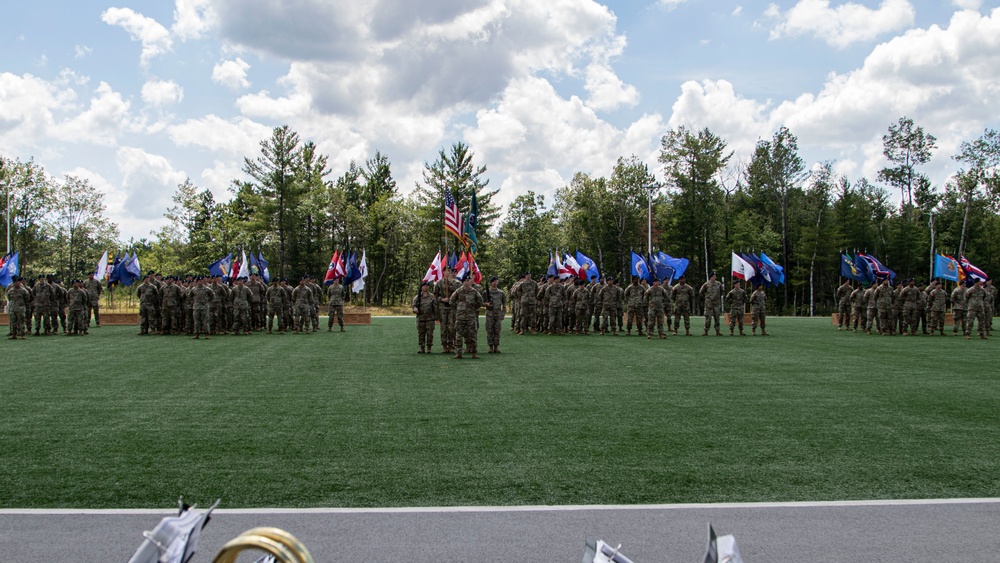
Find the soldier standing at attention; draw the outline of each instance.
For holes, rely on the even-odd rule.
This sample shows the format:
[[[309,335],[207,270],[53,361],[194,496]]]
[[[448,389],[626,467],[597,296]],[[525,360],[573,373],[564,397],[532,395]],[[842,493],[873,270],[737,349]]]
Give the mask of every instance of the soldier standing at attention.
[[[319,311],[321,302],[323,295],[323,290],[316,282],[316,277],[309,274],[307,284],[312,293],[312,304],[310,317],[314,333],[319,331]]]
[[[591,298],[590,294],[591,286],[585,284],[584,280],[579,280],[577,284],[576,301],[576,314],[575,325],[576,335],[589,334]]]
[[[193,292],[196,286],[193,276],[187,276],[182,291],[182,302],[184,318],[182,325],[185,334],[193,334],[194,330]]]
[[[520,310],[517,329],[517,334],[524,334],[530,332],[534,334],[533,324],[537,302],[536,294],[538,289],[538,284],[532,280],[530,272],[525,272],[524,279],[518,286],[518,291],[520,303]]]
[[[437,316],[437,302],[434,296],[430,291],[430,282],[425,281],[421,283],[420,290],[412,303],[412,310],[416,316],[419,350],[419,354],[432,353],[433,337]]]
[[[937,329],[942,337],[945,335],[943,330],[945,313],[947,304],[947,292],[942,288],[940,280],[935,280],[932,284],[933,288],[929,296],[929,304],[931,312],[930,327],[931,334]]]
[[[284,313],[286,294],[284,290],[279,284],[279,279],[274,279],[265,294],[265,300],[267,304],[267,333],[272,334],[275,316],[277,316],[279,333],[284,334],[286,325]]]
[[[222,305],[224,300],[223,295],[223,287],[220,276],[212,276],[211,280],[211,284],[207,286],[213,293],[211,307],[212,320],[211,326],[215,334],[220,334],[229,330],[226,324],[225,311]]]
[[[893,335],[898,330],[900,335],[905,334],[907,328],[906,323],[907,320],[904,314],[904,300],[902,296],[902,290],[906,284],[901,283],[897,285],[892,294],[893,298],[892,309],[892,327]]]
[[[631,335],[632,326],[634,321],[636,325],[639,337],[643,335],[642,320],[642,310],[645,290],[639,283],[639,277],[632,277],[632,283],[625,291],[624,297],[626,302],[627,310],[626,335]]]
[[[281,313],[284,319],[286,330],[294,330],[294,316],[293,314],[294,308],[292,296],[293,291],[293,287],[289,286],[287,278],[283,278],[280,282],[280,288],[284,293],[283,308]]]
[[[499,346],[500,338],[502,330],[502,321],[505,317],[507,306],[507,299],[505,294],[498,286],[498,278],[495,276],[490,279],[489,286],[485,292],[486,320],[486,325],[487,341],[489,348],[489,353],[500,353]]]
[[[545,298],[548,304],[548,334],[563,335],[563,312],[565,305],[565,286],[560,282],[556,276],[550,276],[550,282],[547,286]]]
[[[523,273],[511,287],[508,293],[510,299],[511,309],[511,313],[510,332],[517,332],[520,316],[520,295],[518,291],[521,284],[526,277]]]
[[[900,291],[900,298],[903,300],[905,323],[901,328],[901,335],[906,335],[906,327],[908,326],[910,331],[910,335],[916,335],[918,321],[917,310],[917,303],[919,300],[919,291],[915,286],[915,280],[911,278],[906,280],[906,286]]]
[[[837,288],[836,295],[838,303],[838,331],[842,331],[845,325],[850,330],[851,301],[850,297],[853,292],[853,287],[850,279],[846,279],[844,283]]]
[[[752,325],[752,335],[755,336],[757,327],[759,322],[762,336],[767,336],[766,327],[766,294],[761,284],[758,284],[750,297]]]
[[[957,336],[960,332],[965,335],[965,322],[966,304],[965,293],[966,289],[962,284],[958,284],[951,294],[953,317],[953,336]]]
[[[919,292],[916,309],[917,323],[921,328],[922,334],[929,334],[927,324],[928,291],[929,287],[925,289],[925,285],[921,282],[916,285]]]
[[[870,335],[872,333],[872,329],[877,323],[877,302],[875,296],[876,286],[872,285],[865,290],[865,295],[864,300],[867,309],[864,330],[866,332]],[[879,325],[878,330],[881,330]]]
[[[654,277],[651,288],[647,289],[644,295],[644,302],[647,309],[647,322],[646,331],[647,339],[651,339],[653,334],[654,326],[658,332],[659,339],[665,338],[664,327],[664,307],[669,299],[669,294],[667,290],[662,287],[660,278]]]
[[[456,326],[455,359],[462,359],[462,339],[473,360],[478,358],[477,352],[478,324],[478,311],[484,304],[482,294],[472,285],[472,275],[467,275],[459,288],[454,291],[449,297],[449,301],[455,309]]]
[[[712,322],[714,320],[715,331],[717,336],[721,336],[720,325],[720,318],[722,310],[722,284],[716,280],[716,276],[715,272],[711,272],[709,276],[709,280],[704,283],[699,291],[699,295],[703,297],[704,303],[705,326],[704,327],[703,336],[707,336]]]
[[[986,328],[985,305],[986,292],[983,280],[974,280],[970,278],[967,282],[968,288],[965,293],[968,316],[965,328],[965,335],[967,339],[971,338],[971,332],[974,324],[978,321],[978,334],[981,339],[986,339]]]
[[[333,280],[327,291],[329,299],[328,308],[328,332],[332,332],[335,316],[340,328],[340,332],[345,332],[343,312],[344,312],[344,291],[345,287],[342,283],[342,278],[338,277]]]
[[[313,300],[313,291],[308,285],[308,279],[306,275],[300,278],[298,286],[292,292],[292,298],[294,305],[294,310],[295,326],[293,334],[301,332],[309,333],[311,322],[311,315]]]
[[[147,274],[144,279],[143,283],[137,288],[137,294],[140,304],[139,312],[140,320],[140,330],[138,335],[148,335],[151,325],[155,333],[156,312],[156,308],[159,302],[159,293],[152,281],[152,276]]]
[[[602,322],[601,327],[600,334],[603,335],[610,329],[613,335],[617,336],[617,326],[615,317],[619,298],[615,285],[613,276],[605,279],[605,283],[600,293],[600,301]]]
[[[52,299],[52,295],[51,286],[47,283],[45,278],[40,276],[32,289],[33,299],[33,310],[35,322],[35,336],[43,335],[47,336],[52,329],[50,321],[50,310]]]
[[[874,297],[877,303],[879,328],[882,335],[895,335],[892,319],[893,293],[889,278],[884,278],[878,288],[875,292]]]
[[[236,280],[236,286],[231,290],[230,295],[234,312],[233,333],[237,335],[242,331],[243,335],[250,335],[252,332],[252,328],[250,316],[250,310],[251,290],[246,286],[246,277],[241,277]]]
[[[173,276],[168,276],[164,284],[161,289],[161,333],[165,335],[175,334],[179,334],[180,330],[180,307],[182,304],[182,288]]]
[[[213,289],[207,285],[204,277],[198,276],[196,285],[192,290],[193,332],[194,334],[193,339],[199,339],[200,335],[204,334],[207,340],[211,331],[211,324],[212,316],[211,307],[216,295]]]
[[[740,280],[734,280],[733,284],[733,288],[727,295],[725,299],[729,301],[730,307],[730,320],[729,325],[730,331],[730,335],[733,336],[735,327],[738,321],[740,336],[745,335],[743,318],[744,314],[747,295],[740,285]]]
[[[671,295],[674,305],[675,316],[673,330],[673,335],[677,335],[680,325],[681,318],[683,317],[686,335],[691,337],[690,328],[690,322],[691,304],[694,299],[695,294],[692,286],[687,285],[685,276],[680,276],[676,285],[672,288]]]
[[[60,326],[65,334],[68,334],[66,322],[67,320],[66,310],[68,305],[68,293],[67,289],[63,287],[59,279],[53,279],[51,283],[54,296],[51,321],[54,333],[58,333]]]
[[[618,279],[611,285],[613,285],[618,295],[618,300],[616,304],[616,312],[615,316],[617,324],[617,331],[623,331],[625,326],[624,321],[624,313],[625,305],[624,288],[621,287],[621,283]]]
[[[88,314],[87,323],[89,326],[91,311],[97,327],[100,327],[100,297],[103,291],[103,285],[101,281],[96,279],[95,273],[91,273],[84,287],[88,294],[89,299],[88,306]]]
[[[264,284],[259,275],[255,274],[251,274],[249,283],[246,284],[251,293],[251,299],[250,303],[251,309],[251,328],[256,331],[261,331],[265,323],[264,296],[268,287]]]
[[[441,335],[440,339],[444,354],[452,352],[456,339],[456,313],[454,305],[450,301],[451,295],[461,286],[455,279],[454,269],[449,267],[445,271],[445,277],[437,282],[434,289],[434,293],[437,303],[441,326]]]
[[[7,291],[9,317],[10,335],[7,337],[12,340],[19,339],[25,339],[25,335],[27,323],[25,318],[31,296],[29,291],[23,285],[20,276],[14,276],[12,285]]]
[[[68,326],[67,335],[71,335],[88,334],[89,317],[88,313],[88,309],[90,297],[86,289],[84,289],[82,280],[74,280],[72,286],[68,291]]]
[[[984,303],[984,310],[986,317],[986,335],[991,337],[992,327],[992,323],[994,312],[994,307],[997,291],[991,279],[987,279],[984,284],[984,288],[986,292],[986,297]]]
[[[862,332],[864,332],[865,326],[865,315],[866,311],[865,296],[865,289],[860,284],[852,293],[850,298],[853,316],[853,332],[857,333],[859,324],[861,325]]]

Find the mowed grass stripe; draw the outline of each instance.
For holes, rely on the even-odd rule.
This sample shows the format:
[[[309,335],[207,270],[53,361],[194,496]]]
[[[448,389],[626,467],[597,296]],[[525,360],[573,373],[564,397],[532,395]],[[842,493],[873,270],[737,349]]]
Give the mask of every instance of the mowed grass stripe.
[[[134,327],[101,327],[86,338],[47,337],[1,344],[6,365],[0,384],[6,407],[0,415],[0,507],[156,508],[172,504],[178,495],[202,505],[221,497],[227,507],[388,507],[397,506],[650,504],[704,502],[759,502],[1000,496],[1000,447],[996,342],[946,337],[886,338],[838,332],[826,320],[771,319],[772,337],[672,337],[661,341],[635,337],[515,336],[505,331],[500,354],[456,361],[443,354],[418,355],[413,319],[375,319],[371,326],[349,327],[348,333],[214,338],[196,342],[184,337],[136,337]]]

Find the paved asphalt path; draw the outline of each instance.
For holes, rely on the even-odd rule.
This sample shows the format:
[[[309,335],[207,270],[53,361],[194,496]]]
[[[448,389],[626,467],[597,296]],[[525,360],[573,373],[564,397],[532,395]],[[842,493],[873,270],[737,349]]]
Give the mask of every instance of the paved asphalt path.
[[[225,542],[253,526],[275,526],[291,532],[307,546],[318,563],[341,561],[390,562],[581,562],[586,537],[595,537],[613,545],[622,544],[621,552],[637,563],[702,563],[709,521],[720,534],[734,534],[746,563],[812,562],[1000,562],[1000,499],[969,499],[965,500],[709,505],[407,509],[218,510],[204,531],[194,562],[209,562]],[[167,511],[0,510],[0,563],[65,562],[126,562],[141,540],[142,530],[151,530]]]

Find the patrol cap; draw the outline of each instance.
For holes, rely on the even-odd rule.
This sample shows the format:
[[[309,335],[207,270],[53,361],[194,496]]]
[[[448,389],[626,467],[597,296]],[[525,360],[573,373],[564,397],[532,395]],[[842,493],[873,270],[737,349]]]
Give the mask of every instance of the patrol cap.
[[[715,271],[711,271],[709,274],[709,278],[714,277],[717,275]]]
[[[498,277],[496,276],[492,276],[489,281],[491,282],[498,281]]]

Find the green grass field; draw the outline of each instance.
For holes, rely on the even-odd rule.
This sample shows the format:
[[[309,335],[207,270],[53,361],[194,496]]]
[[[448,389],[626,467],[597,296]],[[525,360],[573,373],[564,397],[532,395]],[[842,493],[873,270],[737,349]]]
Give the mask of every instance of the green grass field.
[[[501,355],[482,354],[480,361],[418,354],[413,319],[381,319],[343,334],[226,336],[198,342],[182,337],[136,337],[134,327],[103,327],[82,338],[52,337],[0,343],[4,366],[0,380],[0,507],[170,507],[179,495],[204,506],[221,497],[225,507],[520,505],[824,500],[1000,496],[1000,380],[996,367],[1000,338],[986,341],[947,337],[881,337],[837,332],[828,319],[771,319],[771,337],[673,337],[660,341],[634,337],[516,336],[504,330]]]

